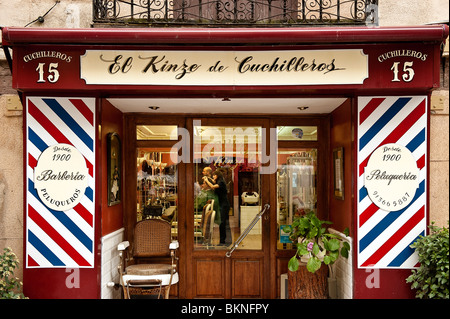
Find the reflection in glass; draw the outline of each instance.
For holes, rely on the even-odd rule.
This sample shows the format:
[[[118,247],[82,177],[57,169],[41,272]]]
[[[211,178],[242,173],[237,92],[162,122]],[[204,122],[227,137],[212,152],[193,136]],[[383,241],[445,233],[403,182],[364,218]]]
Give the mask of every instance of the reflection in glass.
[[[136,125],[136,134],[137,140],[178,140],[178,129],[177,125]]]
[[[280,141],[317,141],[317,126],[277,126],[277,140]]]
[[[302,215],[311,210],[316,212],[317,197],[316,193],[317,175],[317,149],[283,149],[278,151],[277,189],[277,208],[278,238],[277,249],[292,249],[292,244],[288,236],[293,219],[297,216]]]
[[[229,127],[207,126],[194,126],[194,243],[196,249],[228,249],[246,228],[261,209],[260,187],[261,183],[259,172],[260,161],[261,127]],[[261,223],[258,222],[239,247],[239,249],[261,249],[262,243],[262,234]]]
[[[177,183],[177,165],[171,161],[171,154],[172,152],[172,158],[176,158],[177,149],[169,148],[138,148],[137,161],[137,221],[150,218],[161,218],[170,222],[172,226],[172,236],[175,240],[178,235],[177,212],[178,190]]]

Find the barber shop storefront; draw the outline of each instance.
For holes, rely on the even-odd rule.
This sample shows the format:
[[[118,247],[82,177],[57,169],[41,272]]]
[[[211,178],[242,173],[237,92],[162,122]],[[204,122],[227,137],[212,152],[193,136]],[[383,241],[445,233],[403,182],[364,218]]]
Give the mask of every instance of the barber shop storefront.
[[[410,298],[414,296],[405,280],[418,261],[410,243],[427,232],[429,192],[429,103],[431,91],[439,86],[440,49],[448,34],[447,26],[433,26],[390,28],[343,27],[339,28],[261,28],[43,29],[3,28],[3,44],[10,53],[14,88],[20,92],[24,111],[24,249],[23,282],[25,295],[34,298],[117,298],[132,292],[134,277],[126,277],[131,285],[125,289],[118,268],[125,251],[163,244],[175,251],[173,258],[158,255],[158,263],[170,264],[172,259],[170,298],[287,298],[288,264],[296,250],[288,234],[296,217],[313,211],[319,219],[332,222],[330,231],[350,247],[349,256],[334,263],[329,275],[334,279],[333,298]],[[149,220],[164,221],[158,228],[166,227],[170,239],[153,238],[150,244],[135,230]],[[150,261],[148,253],[136,254],[133,260]]]

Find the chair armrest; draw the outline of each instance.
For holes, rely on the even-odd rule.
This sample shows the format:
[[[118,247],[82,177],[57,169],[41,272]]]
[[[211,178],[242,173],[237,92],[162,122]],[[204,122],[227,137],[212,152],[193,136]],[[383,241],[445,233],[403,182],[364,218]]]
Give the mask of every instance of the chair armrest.
[[[172,241],[169,245],[169,249],[174,250],[174,249],[178,249],[179,247],[179,242],[177,241]]]
[[[118,250],[121,251],[122,251],[128,248],[129,246],[129,241],[124,241],[120,243],[119,243],[117,247]]]

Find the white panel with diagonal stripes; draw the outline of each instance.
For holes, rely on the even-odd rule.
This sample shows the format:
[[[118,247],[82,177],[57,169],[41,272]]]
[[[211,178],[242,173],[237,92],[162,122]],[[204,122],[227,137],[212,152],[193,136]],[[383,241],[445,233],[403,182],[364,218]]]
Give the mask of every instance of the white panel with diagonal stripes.
[[[27,97],[26,127],[27,149],[27,184],[26,209],[27,213],[26,224],[26,268],[94,268],[94,243],[95,189],[95,98],[77,98]],[[53,211],[42,203],[34,188],[33,182],[34,167],[44,149],[59,143],[68,143],[76,148],[84,157],[91,170],[88,176],[88,187],[79,204],[72,209],[63,212]]]
[[[358,247],[357,257],[359,268],[413,268],[417,266],[418,256],[410,246],[413,241],[420,235],[424,235],[426,230],[427,174],[427,96],[411,96],[405,97],[391,96],[389,97],[358,97],[358,143],[357,166],[356,171],[358,175],[357,182],[357,205],[358,223],[357,227]],[[419,180],[420,185],[411,203],[404,210],[389,212],[374,206],[365,189],[363,167],[374,150],[387,143],[395,143],[409,148],[420,169]],[[378,104],[375,108],[367,110],[363,109],[375,99]],[[364,111],[364,118],[360,117]]]

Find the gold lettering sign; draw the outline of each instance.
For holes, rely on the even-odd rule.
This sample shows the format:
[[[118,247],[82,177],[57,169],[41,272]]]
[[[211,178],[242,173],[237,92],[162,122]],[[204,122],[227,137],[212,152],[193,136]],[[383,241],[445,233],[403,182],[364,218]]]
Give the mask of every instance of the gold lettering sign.
[[[175,51],[87,50],[85,55],[81,56],[81,78],[85,80],[86,84],[121,85],[174,85],[211,86],[215,85],[234,86],[256,85],[260,86],[277,85],[309,85],[362,84],[368,76],[368,57],[359,49],[350,49],[346,50],[256,51]]]

